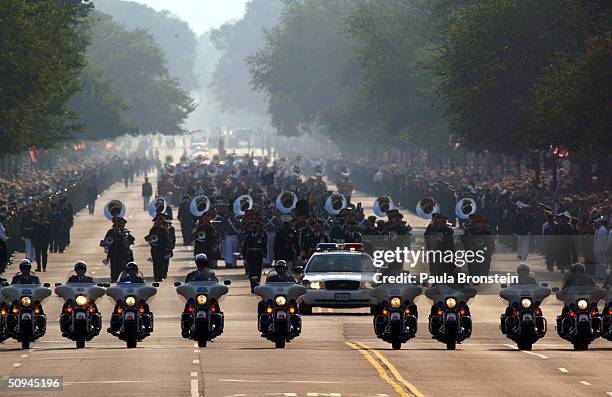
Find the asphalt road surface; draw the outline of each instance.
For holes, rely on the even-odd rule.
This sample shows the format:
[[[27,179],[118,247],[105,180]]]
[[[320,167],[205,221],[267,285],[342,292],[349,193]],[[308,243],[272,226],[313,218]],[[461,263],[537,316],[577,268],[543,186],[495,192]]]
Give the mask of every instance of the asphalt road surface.
[[[42,392],[0,390],[2,396],[42,395],[47,396],[245,396],[438,396],[459,394],[469,396],[612,396],[612,343],[599,339],[585,352],[574,352],[570,344],[557,337],[553,322],[562,307],[554,298],[549,298],[542,308],[550,326],[547,336],[536,344],[531,352],[517,351],[511,341],[502,336],[498,328],[499,316],[506,306],[496,294],[479,294],[471,303],[474,325],[473,336],[451,352],[430,337],[426,321],[430,303],[423,295],[416,300],[422,313],[417,336],[397,351],[375,337],[368,309],[343,310],[315,309],[314,315],[303,317],[303,334],[282,349],[275,349],[273,344],[260,337],[256,325],[257,298],[251,295],[242,269],[218,270],[218,274],[233,281],[228,295],[220,304],[226,316],[224,333],[203,349],[180,336],[179,316],[184,304],[175,292],[173,281],[184,281],[184,276],[192,267],[192,249],[178,244],[170,269],[170,277],[160,287],[150,306],[156,317],[154,334],[129,351],[123,342],[105,332],[113,306],[107,296],[98,301],[104,322],[103,331],[83,349],[76,350],[73,342],[60,336],[58,320],[62,301],[53,294],[44,304],[48,317],[47,334],[25,351],[13,339],[0,344],[0,377],[36,376],[40,377],[63,376],[63,390]],[[44,282],[64,282],[75,261],[85,259],[98,281],[108,280],[109,271],[101,262],[104,255],[99,243],[110,223],[102,215],[101,208],[109,199],[120,199],[128,205],[128,227],[136,238],[135,257],[147,279],[152,280],[152,265],[148,261],[148,247],[143,239],[152,223],[149,215],[142,211],[139,180],[126,189],[119,183],[100,197],[95,214],[91,216],[84,211],[79,214],[72,232],[72,244],[65,254],[51,254],[48,272],[39,274]],[[514,255],[501,253],[495,256],[495,261],[506,262],[509,270],[517,264]],[[357,194],[366,207],[374,198]],[[541,268],[541,258],[532,257],[530,263]],[[541,272],[542,277],[552,278],[546,272]],[[407,220],[419,225],[410,215]],[[6,274],[16,271],[12,266]]]

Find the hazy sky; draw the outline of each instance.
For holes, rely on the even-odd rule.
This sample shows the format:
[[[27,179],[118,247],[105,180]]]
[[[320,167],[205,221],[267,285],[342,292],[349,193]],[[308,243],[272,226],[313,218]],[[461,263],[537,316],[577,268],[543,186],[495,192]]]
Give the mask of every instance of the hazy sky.
[[[244,15],[245,5],[249,0],[133,0],[149,6],[157,10],[167,10],[188,22],[192,29],[198,34],[204,33],[210,29],[218,27],[227,21],[240,19]]]

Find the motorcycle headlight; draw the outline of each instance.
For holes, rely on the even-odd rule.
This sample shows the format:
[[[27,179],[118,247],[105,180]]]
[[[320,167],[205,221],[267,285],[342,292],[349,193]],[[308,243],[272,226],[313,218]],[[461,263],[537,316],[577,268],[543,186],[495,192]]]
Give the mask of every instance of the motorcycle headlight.
[[[129,296],[125,299],[125,303],[129,306],[134,306],[136,304],[136,300],[135,297],[131,296]]]
[[[390,304],[392,308],[398,308],[401,304],[401,299],[398,297],[394,297],[390,299]]]
[[[286,303],[287,302],[285,296],[280,295],[275,298],[276,305],[277,304],[279,306],[284,306]]]
[[[522,298],[524,299],[521,299],[521,306],[525,309],[526,309],[530,308],[532,303],[530,299],[526,298]]]
[[[206,304],[207,300],[207,297],[204,295],[198,295],[196,299],[198,304],[201,305],[202,305]]]
[[[446,306],[451,309],[456,307],[456,299],[451,297],[446,299]]]
[[[580,299],[579,301],[578,299],[577,305],[580,310],[585,310],[588,306],[588,302],[584,299]]]
[[[21,298],[21,304],[24,306],[30,306],[32,302],[32,300],[29,296],[25,296]]]
[[[77,305],[82,306],[86,305],[87,303],[87,299],[84,295],[80,295],[76,297],[75,301]]]

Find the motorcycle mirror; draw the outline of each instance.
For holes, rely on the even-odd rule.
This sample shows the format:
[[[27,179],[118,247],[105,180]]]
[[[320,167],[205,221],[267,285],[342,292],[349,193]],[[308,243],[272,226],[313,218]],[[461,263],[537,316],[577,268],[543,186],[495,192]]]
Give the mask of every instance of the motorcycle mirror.
[[[105,287],[107,287],[107,288],[111,286],[110,283],[105,283]]]
[[[181,282],[175,282],[174,285],[176,287],[180,286],[181,284]]]
[[[158,286],[159,288],[159,283],[158,282],[154,282],[153,284],[152,282],[152,286],[157,288]]]
[[[58,282],[57,282],[53,285],[56,287],[60,286],[63,284]]]
[[[97,286],[102,287],[106,286],[105,285],[104,283],[98,283]]]
[[[548,283],[544,282],[540,284],[542,285],[540,286],[544,287],[548,287]]]
[[[501,283],[501,288],[504,289],[508,287],[508,285],[504,283],[502,285]]]
[[[559,288],[557,287],[553,287],[552,290],[552,292],[559,292]]]
[[[50,287],[50,283],[45,283],[42,285],[46,288],[49,288]]]
[[[226,286],[227,286],[231,285],[232,281],[230,280],[224,280],[223,284]]]

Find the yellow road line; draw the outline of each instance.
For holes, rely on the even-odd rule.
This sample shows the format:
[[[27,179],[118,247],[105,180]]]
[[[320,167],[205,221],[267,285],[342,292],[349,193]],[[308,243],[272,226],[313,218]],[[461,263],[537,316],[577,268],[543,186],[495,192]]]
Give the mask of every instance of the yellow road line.
[[[396,382],[390,378],[382,366],[365,350],[359,346],[350,342],[344,342],[349,346],[354,349],[360,352],[366,359],[377,371],[380,377],[387,383],[397,392],[399,396],[404,397],[412,397],[407,393],[405,392],[401,385]]]
[[[356,344],[364,348],[378,357],[389,369],[396,379],[406,386],[416,397],[424,397],[424,395],[412,384],[405,379],[397,369],[383,354],[376,350],[371,349],[368,345],[362,342],[356,342]]]

